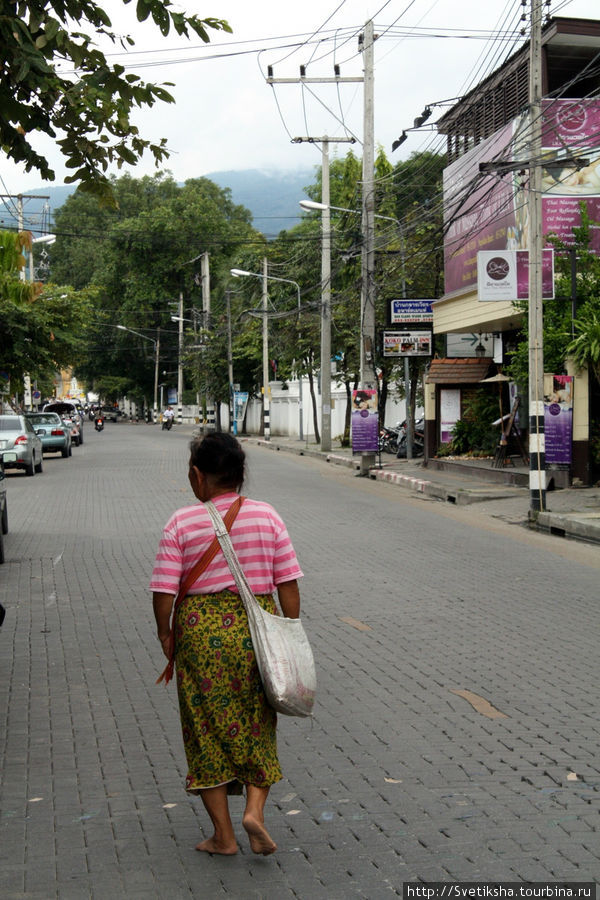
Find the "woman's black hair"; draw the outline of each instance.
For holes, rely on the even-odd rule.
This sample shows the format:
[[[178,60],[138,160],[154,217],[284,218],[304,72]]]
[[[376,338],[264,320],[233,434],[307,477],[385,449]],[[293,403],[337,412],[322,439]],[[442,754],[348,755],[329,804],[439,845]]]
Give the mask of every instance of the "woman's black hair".
[[[194,438],[190,444],[190,465],[197,467],[200,472],[210,476],[219,487],[239,490],[243,485],[245,473],[245,453],[237,439],[233,436],[224,432],[215,432],[202,437]]]

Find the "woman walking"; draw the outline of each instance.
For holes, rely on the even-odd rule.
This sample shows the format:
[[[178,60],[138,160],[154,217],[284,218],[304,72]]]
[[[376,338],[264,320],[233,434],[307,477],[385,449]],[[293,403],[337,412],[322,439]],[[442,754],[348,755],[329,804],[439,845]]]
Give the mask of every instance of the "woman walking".
[[[150,585],[159,641],[170,663],[165,671],[167,681],[175,663],[182,730],[188,768],[186,791],[199,794],[213,824],[213,835],[197,845],[196,850],[227,855],[236,854],[238,847],[228,807],[228,794],[240,794],[245,785],[246,803],[242,821],[253,852],[268,855],[277,849],[264,824],[264,810],[270,786],[282,778],[276,746],[276,714],[266,701],[255,660],[246,614],[232,575],[216,540],[212,522],[203,504],[211,499],[227,523],[236,553],[259,603],[270,612],[275,612],[273,593],[276,588],[283,615],[294,619],[300,615],[300,599],[297,580],[302,574],[283,521],[271,505],[239,496],[245,473],[245,453],[237,440],[226,433],[216,433],[191,441],[188,478],[199,504],[178,509],[167,522],[161,538]],[[172,627],[170,622],[176,596]]]

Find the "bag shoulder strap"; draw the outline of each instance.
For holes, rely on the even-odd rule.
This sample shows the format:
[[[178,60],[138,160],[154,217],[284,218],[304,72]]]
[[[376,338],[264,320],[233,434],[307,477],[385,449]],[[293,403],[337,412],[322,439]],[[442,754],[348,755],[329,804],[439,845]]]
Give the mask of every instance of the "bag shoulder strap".
[[[257,604],[256,599],[239,561],[231,540],[226,523],[213,503],[209,501],[206,506],[214,525],[216,537],[233,576],[241,598],[247,611],[249,604]]]

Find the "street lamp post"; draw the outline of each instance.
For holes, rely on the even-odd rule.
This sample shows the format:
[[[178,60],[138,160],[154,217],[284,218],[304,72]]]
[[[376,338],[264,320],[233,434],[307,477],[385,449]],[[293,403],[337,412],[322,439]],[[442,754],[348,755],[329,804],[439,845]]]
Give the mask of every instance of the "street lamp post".
[[[268,275],[266,271],[262,274],[254,273],[239,269],[230,269],[231,274],[235,277],[244,277],[248,276],[263,279],[263,388],[264,408],[266,416],[265,427],[265,439],[270,440],[270,432],[267,436],[269,403],[268,396],[268,331],[267,308],[268,296],[265,283],[269,280],[293,284],[297,290],[298,314],[300,314],[301,304],[300,287],[298,283],[292,280]],[[299,438],[303,440],[303,405],[302,374],[300,370],[299,375]]]
[[[154,345],[154,359],[155,363],[154,380],[153,416],[153,423],[157,425],[158,419],[158,412],[157,408],[158,398],[159,357],[160,347],[160,328],[157,329],[157,339],[151,338],[123,325],[115,325],[117,329],[132,333],[145,340],[152,342]]]
[[[330,295],[331,266],[330,219],[328,213],[332,210],[356,214],[360,214],[359,210],[355,210],[309,200],[301,200],[299,206],[308,211],[320,211],[322,215],[322,298],[321,362],[322,392],[327,388],[328,394],[322,397],[323,410],[331,408],[331,383],[330,379],[331,333]],[[360,378],[363,387],[366,378],[365,355],[365,342],[363,338],[364,323],[361,323],[361,348],[360,357],[361,361]],[[399,220],[392,217],[376,214],[372,217],[393,222],[401,229],[401,224]],[[367,269],[363,266],[363,283],[362,287],[363,301],[369,292],[365,283]],[[407,436],[410,447],[410,454],[412,457],[412,433]],[[405,359],[405,379],[407,379],[408,367],[408,359]],[[407,399],[407,420],[410,430],[410,418]],[[324,381],[323,374],[326,368],[328,373],[328,378]],[[326,448],[322,445],[322,449],[331,449],[331,444]],[[403,280],[403,294],[405,294],[405,284]],[[404,277],[404,254],[403,256],[403,279]],[[373,335],[365,333],[373,340]],[[406,387],[408,399],[408,379]],[[404,243],[402,238],[402,248],[404,248]]]
[[[323,178],[322,189],[323,202],[319,203],[311,201],[300,201],[301,208],[319,210],[322,214],[321,299],[321,352],[320,356],[321,378],[321,403],[322,407],[321,426],[321,450],[327,452],[331,450],[331,291],[331,254],[330,211],[337,208],[329,205],[329,179]]]

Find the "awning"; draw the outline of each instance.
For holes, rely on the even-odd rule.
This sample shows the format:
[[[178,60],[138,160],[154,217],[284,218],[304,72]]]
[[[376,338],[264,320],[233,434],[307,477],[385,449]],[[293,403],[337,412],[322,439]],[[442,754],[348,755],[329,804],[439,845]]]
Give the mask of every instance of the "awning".
[[[487,375],[493,360],[488,358],[468,358],[432,359],[426,379],[426,383],[435,384],[475,384],[481,382]]]

